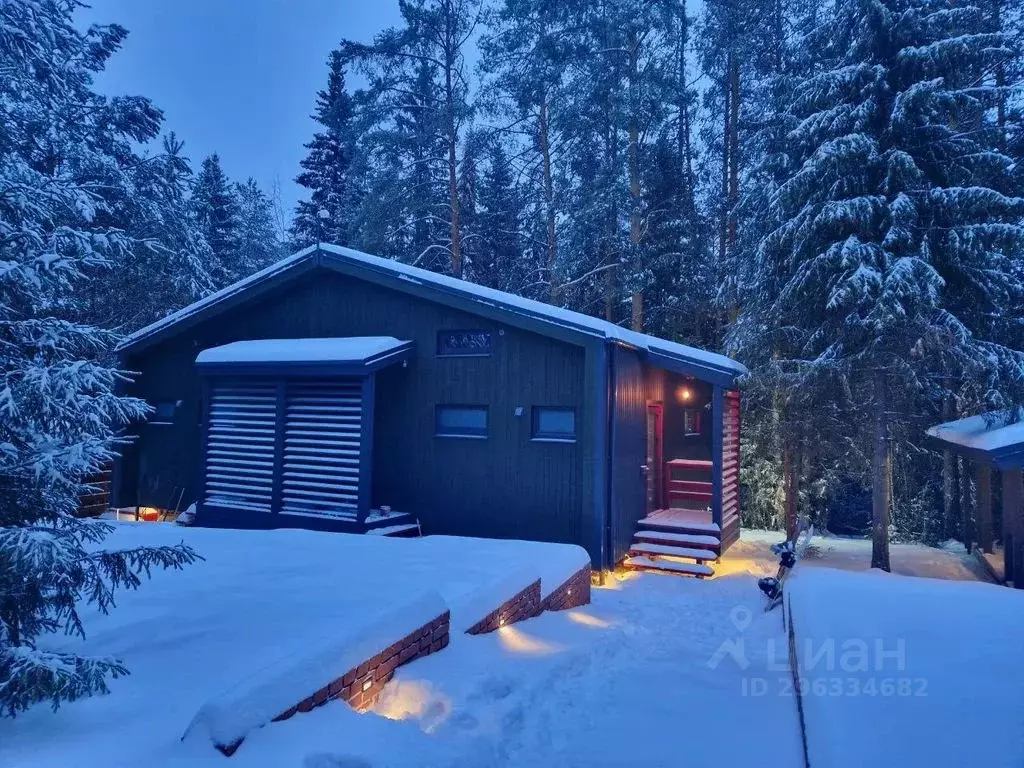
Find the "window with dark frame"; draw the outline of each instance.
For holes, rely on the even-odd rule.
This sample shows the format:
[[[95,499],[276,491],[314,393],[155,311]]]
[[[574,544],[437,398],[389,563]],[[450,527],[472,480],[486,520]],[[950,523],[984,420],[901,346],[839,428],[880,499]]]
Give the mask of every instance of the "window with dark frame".
[[[435,435],[439,437],[484,438],[488,437],[488,406],[452,405],[437,405],[435,413]]]
[[[442,357],[480,357],[489,356],[493,349],[493,333],[485,330],[443,330],[438,332],[437,339],[437,356]]]
[[[532,410],[532,439],[539,441],[549,441],[572,442],[576,441],[576,432],[575,409],[570,407],[534,406]]]
[[[700,409],[689,408],[683,410],[683,424],[685,436],[699,436],[701,433],[701,418],[702,414]]]
[[[149,424],[173,424],[178,406],[178,401],[161,401],[152,403],[151,404],[154,410],[150,415],[149,420]]]

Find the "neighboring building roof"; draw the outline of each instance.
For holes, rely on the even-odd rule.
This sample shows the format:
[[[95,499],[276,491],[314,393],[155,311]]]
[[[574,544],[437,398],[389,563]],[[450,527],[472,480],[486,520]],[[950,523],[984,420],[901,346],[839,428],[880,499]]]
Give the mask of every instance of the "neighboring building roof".
[[[323,266],[373,282],[386,282],[393,287],[415,293],[419,287],[428,289],[436,300],[446,304],[445,297],[476,303],[482,309],[493,310],[511,318],[529,321],[529,328],[539,333],[557,329],[623,343],[649,353],[653,363],[670,368],[673,363],[686,363],[687,371],[727,385],[748,371],[743,365],[727,357],[626,329],[604,320],[394,261],[334,245],[320,244],[302,250],[247,278],[210,295],[131,334],[119,347],[119,351],[136,351],[171,335],[184,327],[235,305],[258,286],[274,284],[305,272],[317,266]]]
[[[390,337],[344,337],[338,338],[268,339],[239,341],[201,351],[195,360],[198,367],[205,372],[223,371],[236,373],[243,370],[263,371],[269,368],[293,370],[305,368],[321,372],[328,368],[332,371],[357,373],[371,371],[406,358],[411,354],[412,341],[403,341]]]
[[[1024,410],[1020,410],[1015,414],[1011,411],[995,412],[969,417],[933,426],[926,431],[927,437],[944,449],[950,450],[973,459],[993,464],[1000,468],[1024,466]]]

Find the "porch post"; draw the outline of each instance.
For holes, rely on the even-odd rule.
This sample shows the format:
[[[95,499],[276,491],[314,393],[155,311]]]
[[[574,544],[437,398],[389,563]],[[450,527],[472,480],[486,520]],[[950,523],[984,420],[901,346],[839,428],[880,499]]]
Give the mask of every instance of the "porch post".
[[[712,411],[711,415],[713,428],[712,435],[712,522],[718,525],[721,530],[723,524],[722,505],[723,475],[723,455],[724,389],[719,385],[714,385],[712,399]]]
[[[1007,468],[1002,471],[1003,493],[1003,521],[1004,577],[1007,582],[1012,581],[1017,588],[1024,589],[1024,508],[1022,508],[1022,468]]]
[[[357,505],[357,521],[361,526],[365,523],[372,501],[372,481],[375,393],[375,375],[371,373],[363,377],[362,386],[360,435],[359,474],[358,500]]]
[[[976,463],[977,500],[978,546],[986,553],[994,553],[994,537],[992,511],[991,468],[986,464]]]

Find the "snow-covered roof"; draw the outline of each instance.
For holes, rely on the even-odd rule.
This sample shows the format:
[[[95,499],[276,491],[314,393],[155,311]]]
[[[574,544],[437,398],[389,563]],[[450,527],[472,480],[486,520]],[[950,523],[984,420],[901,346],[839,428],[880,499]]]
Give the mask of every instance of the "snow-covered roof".
[[[346,337],[341,338],[268,339],[241,341],[207,349],[200,352],[196,359],[196,364],[267,363],[357,363],[364,364],[380,357],[407,347],[410,342],[398,340],[392,337]]]
[[[1010,466],[1024,460],[1024,410],[1020,410],[1015,414],[1011,411],[996,412],[973,416],[937,425],[928,429],[926,433],[932,439],[964,449],[968,453],[978,456],[986,454],[999,464]]]
[[[440,274],[392,260],[329,244],[321,244],[307,248],[161,319],[131,334],[119,347],[120,352],[142,347],[174,326],[229,302],[253,286],[317,264],[356,272],[370,279],[375,275],[382,275],[410,283],[536,321],[541,324],[623,343],[663,358],[686,361],[723,376],[735,378],[748,372],[743,365],[725,356],[626,329],[605,320]]]

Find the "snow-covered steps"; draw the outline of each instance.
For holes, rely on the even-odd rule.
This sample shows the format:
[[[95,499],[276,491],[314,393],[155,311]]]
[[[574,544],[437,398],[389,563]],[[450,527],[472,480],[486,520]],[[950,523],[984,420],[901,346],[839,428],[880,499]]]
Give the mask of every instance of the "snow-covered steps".
[[[421,535],[419,524],[401,524],[371,529],[365,532],[368,535],[372,535],[394,537],[417,537]]]
[[[639,528],[672,532],[679,532],[716,535],[720,534],[720,527],[715,523],[698,519],[698,514],[694,514],[689,510],[660,510],[640,520],[637,524]]]
[[[715,561],[718,557],[716,552],[706,549],[699,549],[667,545],[644,543],[632,543],[628,554],[639,556],[665,556],[692,559],[698,562]]]
[[[630,568],[653,570],[703,577],[713,575],[713,569],[707,563],[716,561],[721,551],[721,535],[719,526],[711,521],[710,511],[672,508],[657,510],[637,522],[633,539],[625,565]]]
[[[720,544],[718,536],[699,534],[695,534],[650,530],[639,530],[635,533],[634,540],[640,542],[659,544],[665,544],[702,549],[716,550]]]
[[[712,568],[706,565],[698,563],[689,563],[666,560],[658,560],[643,556],[629,557],[624,561],[624,566],[631,569],[639,570],[665,572],[682,575],[689,575],[701,578],[712,576],[714,572]]]

